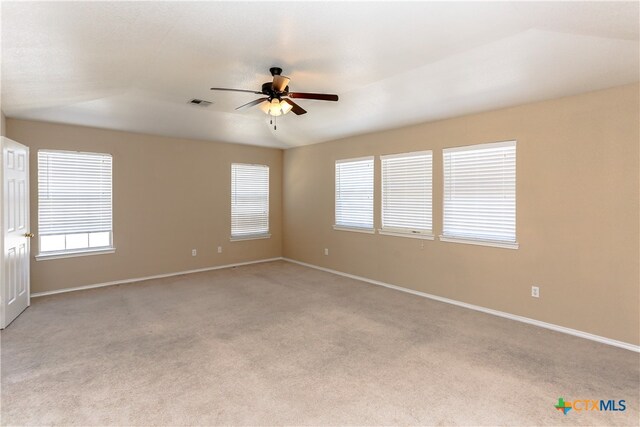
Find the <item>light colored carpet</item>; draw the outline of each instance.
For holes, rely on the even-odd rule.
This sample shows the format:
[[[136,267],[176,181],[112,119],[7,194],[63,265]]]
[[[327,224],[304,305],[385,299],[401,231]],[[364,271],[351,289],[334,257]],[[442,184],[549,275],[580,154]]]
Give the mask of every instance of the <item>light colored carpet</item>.
[[[274,262],[39,298],[1,335],[2,424],[127,425],[319,425],[421,425],[633,425],[638,423],[639,354],[619,349],[284,262]],[[566,399],[626,399],[626,412],[570,412],[565,416],[553,407],[560,396]]]

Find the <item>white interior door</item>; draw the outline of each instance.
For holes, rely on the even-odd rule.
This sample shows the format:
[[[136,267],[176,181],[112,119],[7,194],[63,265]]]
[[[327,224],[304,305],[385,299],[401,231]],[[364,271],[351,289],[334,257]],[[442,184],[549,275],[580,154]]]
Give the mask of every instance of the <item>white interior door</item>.
[[[0,174],[2,178],[2,213],[2,257],[0,261],[1,293],[1,312],[0,327],[4,329],[30,304],[29,269],[30,255],[30,239],[34,235],[30,233],[29,208],[29,148],[2,136],[1,142],[2,152],[2,166]]]

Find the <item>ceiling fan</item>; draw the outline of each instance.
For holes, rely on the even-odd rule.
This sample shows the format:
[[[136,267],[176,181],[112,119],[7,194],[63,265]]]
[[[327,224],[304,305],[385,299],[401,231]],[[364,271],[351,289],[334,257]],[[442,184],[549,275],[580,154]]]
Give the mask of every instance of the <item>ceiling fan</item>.
[[[270,72],[273,77],[273,81],[262,84],[261,91],[227,88],[211,88],[211,90],[224,91],[244,92],[263,95],[263,97],[237,107],[236,110],[242,110],[260,104],[260,108],[268,115],[272,117],[271,122],[273,125],[273,118],[286,114],[290,111],[297,115],[301,115],[308,112],[290,98],[321,100],[326,101],[338,101],[338,95],[332,94],[309,93],[297,92],[290,92],[288,85],[290,81],[288,77],[281,75],[282,69],[278,67],[271,67]]]

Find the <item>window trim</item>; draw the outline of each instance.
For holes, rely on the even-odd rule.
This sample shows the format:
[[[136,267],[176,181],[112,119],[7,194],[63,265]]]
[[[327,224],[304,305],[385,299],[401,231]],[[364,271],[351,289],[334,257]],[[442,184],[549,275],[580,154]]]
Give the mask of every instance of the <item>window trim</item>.
[[[444,234],[444,229],[445,213],[444,209],[446,200],[445,187],[445,183],[446,177],[444,163],[445,154],[453,152],[466,151],[478,148],[495,148],[508,147],[512,146],[516,147],[516,178],[517,176],[517,149],[518,143],[516,139],[493,142],[483,143],[444,148],[442,150],[442,218],[443,232],[437,237],[441,242],[456,243],[499,248],[510,249],[514,250],[519,248],[519,243],[517,237],[517,177],[516,180],[516,187],[515,212],[516,216],[515,220],[514,241],[498,240],[493,240],[460,236],[449,236]]]
[[[83,250],[57,251],[53,251],[44,253],[40,253],[35,256],[36,261],[42,261],[47,260],[69,258],[73,258],[83,256],[102,255],[107,254],[111,254],[116,252],[116,247],[100,247],[102,248]]]
[[[34,256],[37,261],[79,257],[82,256],[99,255],[115,253],[116,247],[114,241],[115,237],[115,223],[113,219],[114,214],[113,203],[114,196],[113,173],[113,153],[70,150],[51,149],[43,148],[36,151],[36,167],[37,213],[38,230],[39,230],[40,220],[39,209],[40,205],[39,180],[39,155],[41,152],[46,153],[64,153],[107,156],[111,158],[111,194],[110,207],[112,220],[110,233],[110,241],[109,246],[104,246],[92,248],[87,248],[73,249],[58,251],[51,251],[41,252],[41,240],[42,236],[37,232],[38,253]],[[64,233],[68,235],[74,233]]]
[[[473,245],[482,246],[494,247],[508,249],[519,249],[519,244],[517,241],[515,242],[497,241],[467,238],[457,238],[440,235],[439,240],[443,242],[457,243]]]
[[[380,183],[381,187],[380,196],[380,214],[381,228],[377,230],[379,234],[400,237],[404,237],[430,240],[434,240],[433,223],[433,150],[422,150],[420,151],[407,152],[384,155],[380,155]],[[427,230],[423,229],[409,228],[384,227],[384,165],[383,161],[386,159],[407,158],[422,155],[431,155],[431,229]]]
[[[231,236],[229,240],[232,242],[242,241],[253,240],[267,239],[271,238],[271,234],[269,233],[261,233],[257,234],[253,234],[240,236]]]
[[[375,234],[375,228],[368,229],[370,228],[351,227],[339,225],[333,225],[333,229],[337,231],[341,231],[354,232],[369,234]]]
[[[253,163],[231,162],[229,172],[229,176],[231,181],[230,186],[230,233],[229,242],[235,242],[253,240],[267,239],[271,238],[271,208],[270,204],[271,200],[271,187],[270,165],[266,164]],[[233,235],[233,187],[234,183],[232,178],[234,165],[259,167],[266,168],[267,172],[267,228],[266,232],[240,235]]]
[[[419,239],[426,240],[433,240],[436,238],[432,232],[426,233],[428,232],[420,232],[416,230],[414,231],[407,231],[404,229],[397,229],[387,228],[385,229],[378,229],[378,234],[383,235],[399,237]]]
[[[335,160],[334,167],[334,220],[333,229],[339,231],[347,231],[364,233],[369,234],[375,234],[375,177],[376,163],[374,154],[369,156],[365,156],[353,158]],[[372,170],[373,174],[372,179],[372,184],[373,188],[371,206],[372,204],[372,223],[371,227],[361,227],[337,224],[337,214],[336,210],[337,206],[336,190],[337,186],[336,173],[338,164],[362,161],[368,161],[372,161]]]

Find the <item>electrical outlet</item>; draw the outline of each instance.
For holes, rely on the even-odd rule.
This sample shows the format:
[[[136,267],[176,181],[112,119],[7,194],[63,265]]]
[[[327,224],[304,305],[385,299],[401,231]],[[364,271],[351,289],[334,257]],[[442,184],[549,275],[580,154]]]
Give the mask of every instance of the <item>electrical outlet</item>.
[[[191,251],[193,257],[195,257],[197,255],[197,251],[196,249],[192,249],[192,253]]]
[[[324,248],[324,255],[327,256],[329,255],[329,250],[328,248]]]
[[[217,251],[218,253],[222,253],[222,246],[218,246]]]
[[[540,293],[539,288],[538,286],[532,286],[531,289],[531,296],[537,298],[539,298],[540,297]]]

